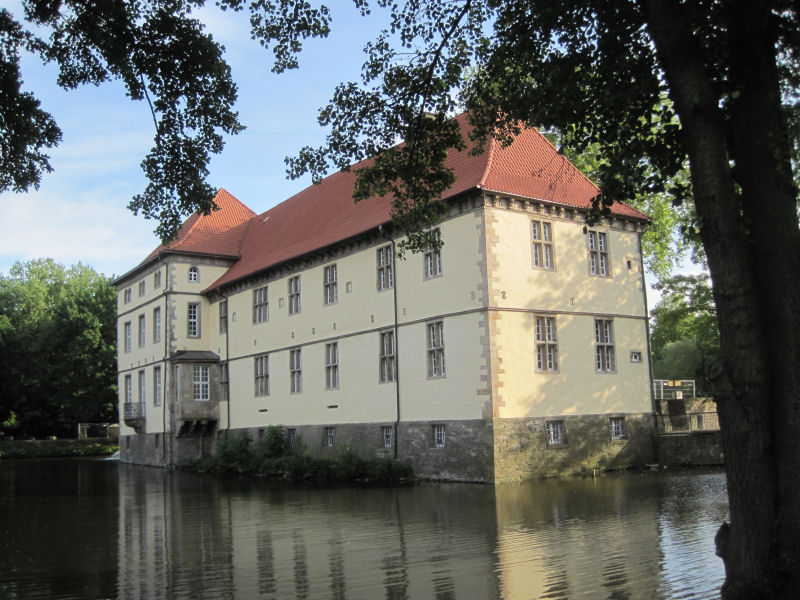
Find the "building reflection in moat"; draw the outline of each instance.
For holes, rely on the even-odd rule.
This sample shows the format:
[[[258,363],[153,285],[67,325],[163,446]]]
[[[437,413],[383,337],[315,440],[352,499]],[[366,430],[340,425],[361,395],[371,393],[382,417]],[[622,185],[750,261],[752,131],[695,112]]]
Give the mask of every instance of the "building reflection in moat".
[[[231,480],[120,465],[120,500],[119,597],[124,598],[159,597],[182,598],[438,598],[569,598],[578,596],[612,598],[671,598],[681,589],[683,579],[675,574],[690,555],[692,598],[716,597],[723,573],[721,564],[713,555],[713,529],[727,514],[723,475],[683,475],[611,476],[498,486],[444,484],[390,489],[333,489],[284,487],[253,480]],[[708,535],[686,535],[708,529]],[[685,501],[674,499],[676,488]],[[680,545],[684,537],[692,548]]]

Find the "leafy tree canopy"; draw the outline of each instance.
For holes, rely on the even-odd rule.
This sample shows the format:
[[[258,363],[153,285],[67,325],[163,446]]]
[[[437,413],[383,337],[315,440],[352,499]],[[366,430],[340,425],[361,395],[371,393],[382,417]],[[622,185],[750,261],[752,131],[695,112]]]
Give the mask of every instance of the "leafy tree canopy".
[[[0,276],[0,360],[4,367],[0,376],[0,422],[5,421],[14,413],[14,426],[22,433],[37,436],[49,435],[74,436],[78,422],[116,422],[116,294],[108,278],[81,263],[67,269],[50,259],[38,259],[23,263],[17,262],[11,268],[8,276]]]

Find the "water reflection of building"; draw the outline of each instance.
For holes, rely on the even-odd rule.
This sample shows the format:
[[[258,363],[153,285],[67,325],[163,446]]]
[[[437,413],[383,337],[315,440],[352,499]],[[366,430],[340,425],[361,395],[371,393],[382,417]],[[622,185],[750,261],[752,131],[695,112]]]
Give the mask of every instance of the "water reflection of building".
[[[226,482],[189,474],[122,466],[120,481],[119,598],[386,598],[395,599],[498,598],[493,553],[496,536],[494,520],[484,518],[493,512],[493,488],[472,488],[470,496],[481,500],[464,503],[461,491],[445,486],[396,490],[322,489],[278,489],[255,482]]]
[[[713,530],[727,516],[724,475],[631,476],[557,480],[488,486],[447,484],[395,489],[336,489],[277,487],[253,480],[221,480],[192,474],[122,466],[120,471],[119,566],[119,598],[208,598],[291,598],[515,600],[538,598],[717,598],[724,571],[713,553]]]
[[[246,430],[255,435],[270,425],[286,425],[314,455],[331,455],[348,446],[366,455],[384,454],[410,461],[418,475],[428,478],[494,482],[598,468],[619,468],[653,461],[647,326],[640,237],[649,220],[644,214],[618,201],[588,229],[585,217],[598,190],[536,130],[523,130],[507,148],[495,140],[483,155],[453,150],[446,159],[456,178],[441,200],[446,208],[436,232],[445,246],[395,262],[396,247],[405,237],[390,222],[391,197],[375,198],[353,204],[354,173],[339,172],[258,216],[224,189],[215,197],[220,210],[207,216],[190,216],[171,245],[157,247],[143,262],[118,279],[119,394],[122,461],[155,465],[180,464],[210,450],[220,430]]]

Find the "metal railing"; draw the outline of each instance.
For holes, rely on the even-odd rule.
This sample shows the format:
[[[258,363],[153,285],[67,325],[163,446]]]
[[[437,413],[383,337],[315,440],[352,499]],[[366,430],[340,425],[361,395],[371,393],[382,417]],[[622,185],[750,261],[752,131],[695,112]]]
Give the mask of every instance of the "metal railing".
[[[695,384],[695,380],[653,380],[653,392],[656,400],[669,400],[694,398],[696,394]]]
[[[131,403],[124,403],[124,419],[141,419],[145,418],[145,404],[137,402],[133,402]]]
[[[720,429],[717,412],[699,412],[697,413],[688,413],[668,415],[656,415],[657,432],[660,434],[694,432],[717,431]]]

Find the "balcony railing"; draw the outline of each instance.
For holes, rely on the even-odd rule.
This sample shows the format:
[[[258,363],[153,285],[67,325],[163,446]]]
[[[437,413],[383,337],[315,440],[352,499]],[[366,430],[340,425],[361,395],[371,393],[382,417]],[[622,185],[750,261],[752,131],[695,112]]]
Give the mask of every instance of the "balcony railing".
[[[720,429],[717,412],[699,412],[697,413],[688,413],[668,415],[656,415],[657,428],[658,434],[716,431]]]
[[[145,419],[145,404],[137,402],[133,403],[124,403],[124,420],[141,419]]]

